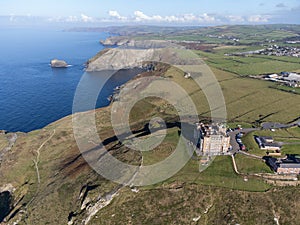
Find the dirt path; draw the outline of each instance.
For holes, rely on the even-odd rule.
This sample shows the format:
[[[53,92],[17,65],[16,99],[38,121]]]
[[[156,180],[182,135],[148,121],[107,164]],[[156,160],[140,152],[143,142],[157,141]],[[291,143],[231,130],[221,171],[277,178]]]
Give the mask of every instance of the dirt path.
[[[231,155],[232,160],[235,173],[239,175],[240,175],[239,171],[238,171],[235,159],[235,156],[233,155]]]
[[[50,141],[55,134],[56,131],[55,128],[52,134],[48,139],[44,141],[36,151],[37,155],[35,160],[34,158],[33,160],[36,170],[38,182],[39,185],[40,183],[40,175],[38,165],[40,161],[40,151],[48,141]]]
[[[238,151],[237,153],[245,155],[253,158],[262,160],[262,158],[263,157],[259,156],[252,154],[242,151]]]

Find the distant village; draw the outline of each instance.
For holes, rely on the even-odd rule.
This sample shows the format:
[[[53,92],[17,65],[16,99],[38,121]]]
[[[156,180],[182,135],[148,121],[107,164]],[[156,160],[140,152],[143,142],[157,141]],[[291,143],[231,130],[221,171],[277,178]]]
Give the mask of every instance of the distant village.
[[[205,35],[210,38],[215,38],[228,40],[236,42],[238,42],[241,40],[238,38],[230,35],[220,34],[222,35],[217,35],[207,34],[209,35]]]
[[[295,47],[283,46],[279,46],[275,44],[274,45],[270,45],[268,48],[257,50],[244,52],[230,53],[225,54],[225,56],[239,56],[258,55],[277,56],[285,56],[296,57],[300,58],[300,48]]]

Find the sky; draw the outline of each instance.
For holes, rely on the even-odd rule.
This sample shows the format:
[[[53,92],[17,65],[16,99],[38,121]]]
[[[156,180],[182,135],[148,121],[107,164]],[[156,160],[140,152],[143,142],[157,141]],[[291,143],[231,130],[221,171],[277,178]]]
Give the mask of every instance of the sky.
[[[0,0],[0,26],[4,24],[8,25],[21,24],[56,24],[56,23],[73,25],[78,24],[94,25],[113,24],[148,24],[179,25],[207,25],[230,24],[256,24],[279,23],[287,23],[300,24],[300,0],[267,0],[269,1],[259,0],[242,1],[234,0],[211,0],[207,1],[199,0],[119,0],[53,0],[49,1],[37,0]]]

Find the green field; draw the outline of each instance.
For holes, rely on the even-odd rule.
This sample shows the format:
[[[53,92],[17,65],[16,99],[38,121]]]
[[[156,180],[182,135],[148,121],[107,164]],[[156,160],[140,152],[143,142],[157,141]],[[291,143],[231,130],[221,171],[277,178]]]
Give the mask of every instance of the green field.
[[[68,116],[41,129],[25,134],[18,133],[18,138],[11,151],[5,154],[5,160],[1,161],[0,188],[10,184],[15,188],[12,217],[8,224],[85,224],[87,218],[91,218],[90,224],[233,224],[274,224],[274,214],[280,216],[280,224],[296,224],[300,220],[299,187],[273,187],[258,177],[250,176],[254,173],[271,173],[270,169],[260,160],[237,154],[236,159],[237,166],[242,175],[235,174],[231,156],[218,156],[203,172],[198,171],[200,158],[194,155],[183,168],[167,180],[151,186],[137,187],[137,191],[106,179],[93,170],[83,157],[86,153],[92,160],[97,160],[103,156],[98,154],[98,144],[89,139],[90,127],[82,128],[81,137],[87,140],[85,154],[79,151],[73,132],[72,116]],[[227,122],[231,128],[239,124],[246,128],[254,126],[259,127],[262,122],[275,122],[288,123],[299,118],[300,96],[279,88],[275,89],[270,87],[272,83],[248,77],[254,75],[287,71],[300,71],[299,59],[290,57],[273,57],[261,56],[239,57],[226,56],[223,54],[258,49],[268,46],[270,39],[282,45],[286,38],[297,37],[300,32],[300,26],[288,25],[263,25],[261,26],[230,26],[183,28],[170,28],[146,27],[138,28],[111,28],[112,34],[114,29],[120,29],[120,33],[141,39],[195,40],[201,42],[207,50],[194,50],[211,68],[218,81],[223,93],[227,110]],[[167,134],[162,144],[152,151],[140,152],[129,148],[125,145],[132,141],[133,134],[121,141],[116,138],[111,122],[111,105],[105,108],[95,110],[98,135],[104,142],[109,154],[121,161],[133,165],[151,165],[163,160],[173,152],[179,138],[180,129],[178,115],[171,104],[157,98],[145,98],[137,103],[132,109],[129,120],[132,133],[145,140],[148,136],[147,128],[152,117],[161,117],[168,125]],[[153,74],[161,79],[174,81],[184,89],[195,104],[200,119],[207,120],[210,116],[210,110],[205,94],[192,79],[185,79],[183,71],[163,64]],[[263,157],[267,152],[259,149],[252,135],[273,136],[275,140],[286,143],[282,149],[282,154],[300,154],[300,127],[295,127],[287,129],[256,131],[245,135],[242,139],[249,152]],[[0,136],[0,149],[8,145],[5,136]],[[241,39],[238,44],[229,39],[229,35]],[[117,191],[118,193],[108,205],[104,204]],[[147,83],[135,87],[146,89]],[[185,97],[175,100],[180,103],[185,101]],[[146,142],[144,146],[151,147],[152,142]],[[193,221],[200,216],[199,222]],[[161,135],[158,130],[154,135]]]
[[[210,66],[226,71],[242,76],[255,75],[268,74],[275,73],[279,73],[283,71],[296,71],[300,69],[299,59],[292,57],[271,57],[256,55],[252,55],[247,57],[245,56],[225,56],[224,53],[232,53],[232,49],[229,51],[225,51],[223,49],[212,52],[195,51],[196,53],[206,61]],[[256,47],[256,49],[261,49],[261,47]],[[243,49],[242,51],[248,50],[250,49]],[[235,50],[234,52],[239,52],[240,51]]]
[[[200,41],[201,43],[210,44],[250,45],[269,44],[269,40],[273,43],[284,43],[285,38],[297,37],[299,30],[299,26],[275,25],[261,25],[253,26],[241,25],[239,26],[228,26],[206,27],[189,28],[185,29],[167,28],[163,28],[157,33],[157,27],[142,27],[138,29],[131,30],[130,35],[139,40],[144,39],[158,39],[182,41]],[[236,43],[233,38],[240,39]],[[125,33],[128,35],[128,32]]]
[[[298,144],[294,144],[288,145],[283,146],[282,151],[282,152],[284,155],[287,154],[296,154],[300,155],[300,141]]]
[[[281,142],[285,143],[284,144],[282,150],[282,155],[289,154],[300,154],[300,128],[298,127],[292,127],[294,128],[282,129],[276,129],[275,132],[269,131],[271,130],[266,130],[256,131],[249,133],[242,138],[243,142],[246,146],[250,153],[262,156],[266,155],[266,151],[262,150],[260,150],[257,144],[254,139],[254,135],[263,136],[272,136],[274,139],[274,141]]]
[[[240,154],[237,154],[235,157],[238,170],[241,173],[247,174],[264,173],[270,173],[272,172],[270,168],[261,160],[252,158],[251,157]]]
[[[271,136],[273,137],[275,141],[282,142],[286,142],[291,143],[296,142],[300,142],[300,128],[298,127],[291,127],[293,128],[281,129],[277,129],[273,132],[269,130],[264,130],[252,132],[252,135],[265,136]]]
[[[299,110],[295,105],[300,105],[300,97],[294,94],[273,89],[269,87],[269,82],[261,81],[261,80],[238,76],[234,74],[217,69],[211,68],[220,84],[225,100],[227,111],[227,115],[228,123],[235,124],[243,123],[248,125],[246,127],[253,125],[257,126],[257,123],[266,122],[278,122],[287,123],[299,117]],[[205,95],[196,83],[191,80],[188,80],[183,77],[183,73],[174,68],[170,68],[165,75],[172,77],[172,80],[179,84],[189,93],[197,108],[198,112],[201,117],[209,117],[210,113],[209,106]]]
[[[245,182],[243,177],[234,173],[231,157],[227,156],[220,156],[215,158],[211,165],[205,170],[199,174],[199,161],[195,160],[191,160],[183,169],[174,176],[167,181],[167,183],[171,183],[176,181],[201,184],[221,187],[225,187],[230,189],[234,189],[250,191],[266,191],[271,187],[263,181],[255,178],[249,178],[249,182]]]
[[[250,132],[242,137],[242,140],[245,145],[248,152],[252,154],[254,154],[258,156],[266,156],[266,151],[260,149],[256,142],[254,138],[255,132]]]
[[[290,87],[282,85],[271,85],[270,88],[272,88],[283,91],[294,94],[300,95],[300,89],[299,87],[297,88]]]

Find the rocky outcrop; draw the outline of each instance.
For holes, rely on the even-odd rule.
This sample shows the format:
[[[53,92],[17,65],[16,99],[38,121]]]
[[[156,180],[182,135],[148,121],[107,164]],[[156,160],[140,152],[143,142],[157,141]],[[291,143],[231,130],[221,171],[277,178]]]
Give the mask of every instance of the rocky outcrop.
[[[136,68],[141,68],[145,62],[161,62],[173,65],[193,65],[202,64],[202,60],[195,58],[185,58],[180,55],[180,46],[174,46],[172,43],[164,41],[148,40],[141,41],[137,40],[131,40],[119,48],[105,49],[107,50],[101,52],[88,63],[86,70],[88,72],[100,71],[109,70],[116,70]]]
[[[64,68],[68,67],[68,65],[65,61],[56,59],[52,59],[54,60],[51,60],[50,64],[52,68]]]
[[[13,186],[11,184],[7,184],[2,187],[0,187],[0,224],[10,212],[12,210],[13,202],[12,204],[13,199],[12,194],[15,190]]]
[[[99,71],[108,70],[112,70],[129,69],[133,68],[140,67],[142,66],[143,62],[152,57],[153,53],[153,52],[150,48],[150,50],[141,51],[133,49],[111,49],[90,63],[88,65],[86,69],[87,72]]]
[[[112,36],[114,37],[110,37],[104,40],[101,40],[100,43],[105,46],[121,46],[126,44],[130,42],[130,38],[117,36]]]

